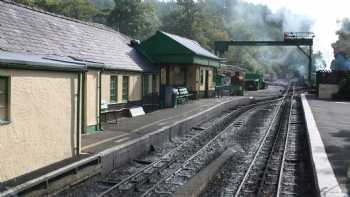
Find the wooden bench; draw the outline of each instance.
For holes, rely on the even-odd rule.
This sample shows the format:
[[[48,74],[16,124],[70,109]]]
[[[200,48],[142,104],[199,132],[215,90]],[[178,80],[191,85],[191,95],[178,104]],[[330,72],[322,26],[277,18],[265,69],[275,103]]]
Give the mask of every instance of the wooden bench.
[[[120,109],[114,109],[106,110],[102,112],[101,111],[101,115],[105,117],[106,123],[111,124],[117,124],[118,122],[118,113],[120,113],[124,111],[124,110],[128,110],[128,108],[122,108]],[[112,116],[114,116],[114,120],[112,117],[112,120],[109,120],[109,115]]]
[[[188,102],[189,98],[194,95],[192,94],[190,94],[188,90],[186,89],[188,88],[183,87],[179,87],[178,89],[177,87],[178,93],[177,97],[176,95],[176,100],[177,104],[181,104],[187,102]]]

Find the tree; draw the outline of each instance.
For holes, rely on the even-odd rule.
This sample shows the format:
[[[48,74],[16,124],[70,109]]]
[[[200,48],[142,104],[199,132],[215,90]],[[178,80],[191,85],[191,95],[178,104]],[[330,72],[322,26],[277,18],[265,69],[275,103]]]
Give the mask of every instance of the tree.
[[[93,17],[97,14],[97,10],[96,7],[87,0],[65,0],[60,2],[60,13],[66,16],[67,16],[78,19],[88,21],[92,21]]]
[[[227,31],[224,30],[223,20],[222,17],[212,14],[208,6],[204,1],[182,0],[177,0],[175,6],[173,1],[171,4],[174,9],[161,17],[162,24],[161,27],[162,30],[182,36],[191,39],[198,41],[201,45],[209,49],[213,49],[215,40],[225,40],[229,38]]]
[[[114,7],[114,1],[112,0],[90,0],[90,2],[92,2],[96,7],[97,8],[100,10],[112,10]]]
[[[142,39],[146,38],[154,33],[158,29],[159,23],[157,16],[155,14],[155,10],[152,4],[143,2],[140,0],[115,0],[115,6],[113,10],[110,14],[108,18],[108,25],[121,32],[129,36],[137,38]]]
[[[98,13],[96,7],[87,0],[16,0],[17,3],[19,3],[27,5],[36,7],[44,10],[50,12],[63,15],[69,17],[87,21],[93,21],[93,19],[97,14]]]
[[[21,4],[29,6],[33,6],[34,4],[34,0],[15,0],[15,2]]]

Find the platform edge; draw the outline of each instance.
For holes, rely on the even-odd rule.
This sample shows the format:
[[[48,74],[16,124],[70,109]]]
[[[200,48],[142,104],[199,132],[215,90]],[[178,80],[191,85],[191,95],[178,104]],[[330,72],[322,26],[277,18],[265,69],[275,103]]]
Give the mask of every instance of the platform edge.
[[[335,197],[341,197],[348,196],[344,193],[343,193],[337,180],[330,162],[326,153],[324,144],[322,140],[315,120],[310,106],[308,102],[305,94],[301,94],[301,98],[304,114],[305,121],[307,129],[307,134],[312,166],[316,184],[318,192],[320,197],[326,197],[330,196]]]

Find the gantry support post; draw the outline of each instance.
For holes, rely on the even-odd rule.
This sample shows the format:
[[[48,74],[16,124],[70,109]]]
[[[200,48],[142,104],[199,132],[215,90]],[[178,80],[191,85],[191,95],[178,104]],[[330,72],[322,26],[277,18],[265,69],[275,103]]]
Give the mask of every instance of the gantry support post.
[[[312,82],[312,70],[313,70],[312,66],[313,62],[312,63],[312,58],[313,52],[311,44],[309,47],[309,52],[304,51],[300,46],[297,46],[297,47],[308,59],[308,80],[311,86]]]
[[[310,84],[311,87],[312,85],[312,66],[313,64],[312,59],[313,51],[312,46],[309,46],[309,57],[308,57],[309,59],[308,72],[309,70],[308,75],[308,80]]]

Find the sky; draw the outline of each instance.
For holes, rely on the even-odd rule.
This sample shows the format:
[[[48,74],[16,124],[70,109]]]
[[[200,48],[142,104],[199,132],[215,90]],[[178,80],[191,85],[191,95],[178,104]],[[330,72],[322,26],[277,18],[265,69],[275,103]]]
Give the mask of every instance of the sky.
[[[311,18],[313,21],[312,31],[316,34],[314,48],[315,51],[321,51],[323,55],[328,67],[333,58],[333,50],[331,44],[336,41],[338,37],[335,32],[339,29],[340,25],[337,21],[341,20],[346,17],[350,18],[350,0],[243,0],[256,4],[262,4],[266,5],[275,13],[278,9],[285,8],[289,9],[293,14],[304,15]]]

